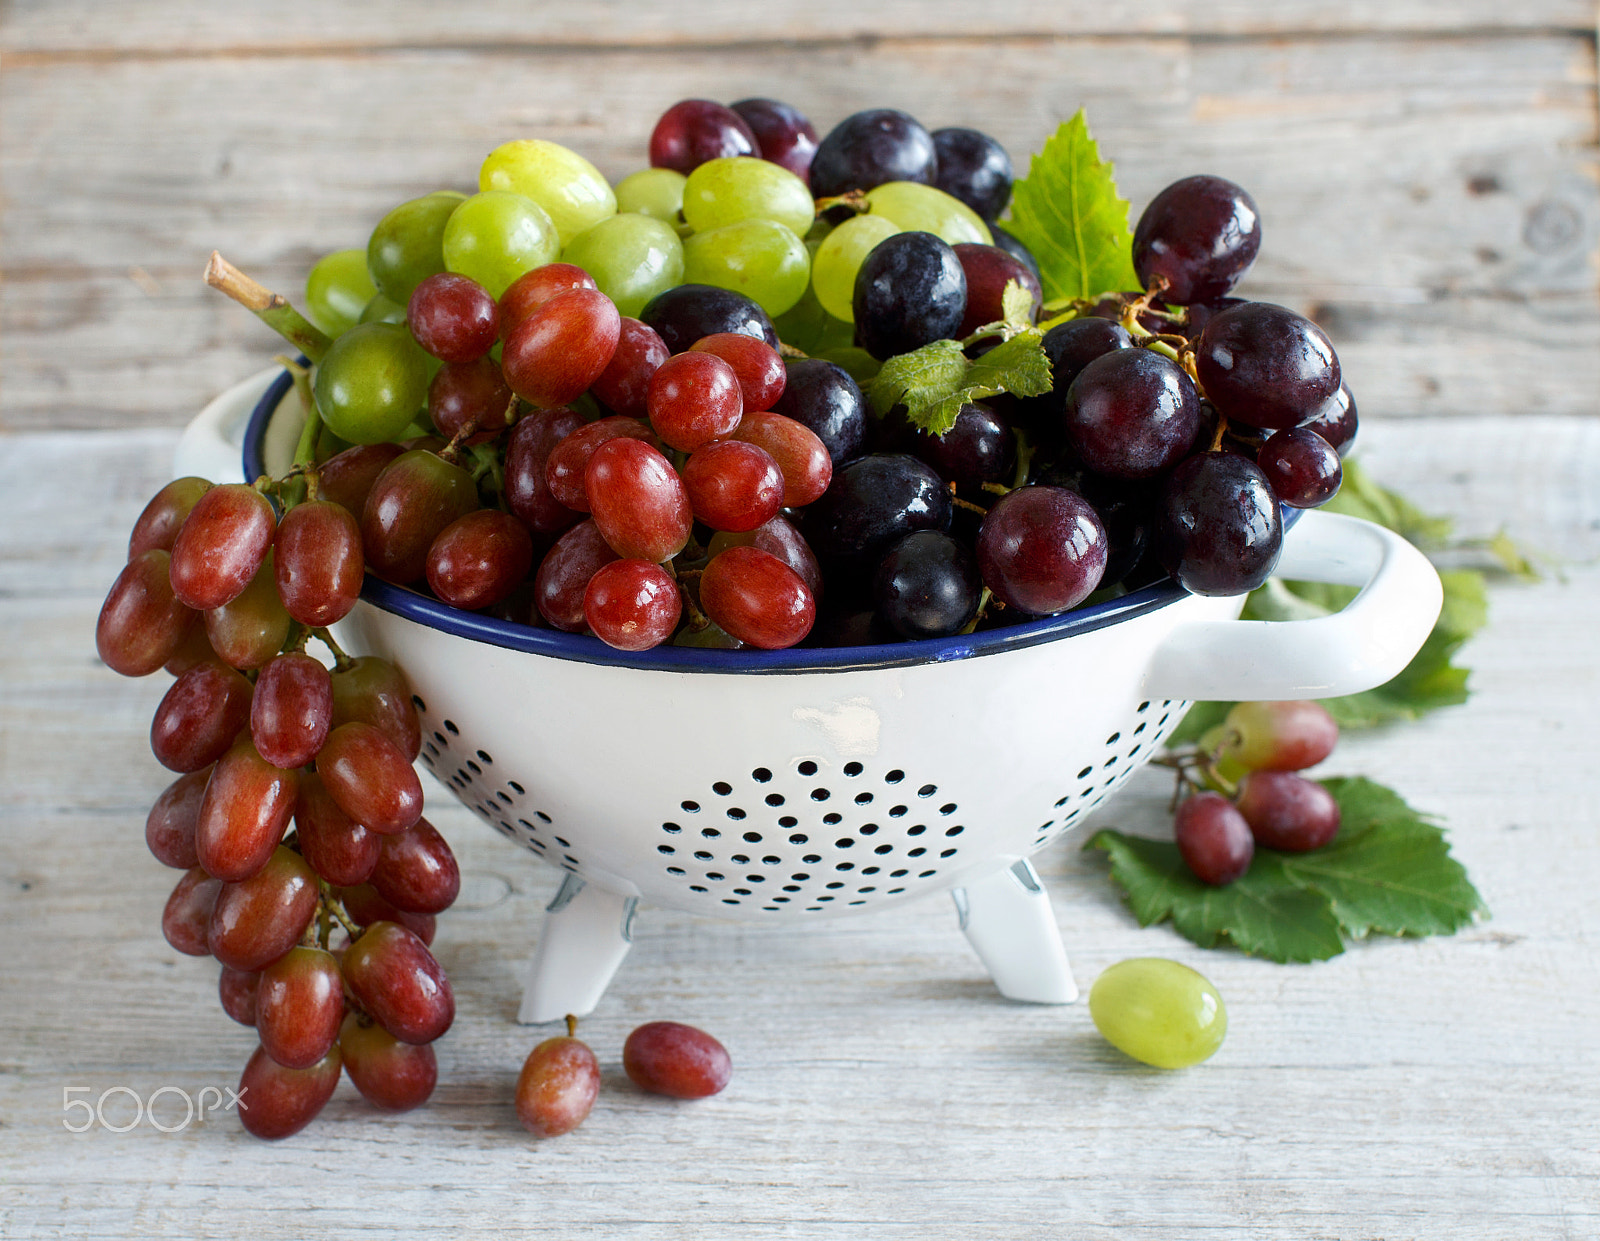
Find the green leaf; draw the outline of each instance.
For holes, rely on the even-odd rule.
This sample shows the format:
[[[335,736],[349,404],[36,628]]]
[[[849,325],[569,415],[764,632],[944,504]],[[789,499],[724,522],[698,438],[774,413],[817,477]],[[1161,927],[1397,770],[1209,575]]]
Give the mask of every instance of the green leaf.
[[[896,405],[905,405],[908,421],[934,435],[942,435],[952,427],[963,405],[1004,392],[1037,397],[1051,389],[1050,365],[1041,345],[1042,333],[1031,327],[1020,332],[974,361],[967,359],[959,341],[939,340],[912,352],[887,359],[867,391],[873,411],[881,417]]]
[[[1002,320],[1006,325],[1018,328],[1025,328],[1032,325],[1033,307],[1033,295],[1021,285],[1019,281],[1012,279],[1005,284],[1002,295]]]
[[[1122,886],[1126,901],[1142,926],[1170,919],[1179,933],[1201,947],[1212,948],[1225,940],[1242,951],[1283,963],[1328,959],[1344,951],[1339,926],[1328,899],[1288,880],[1281,855],[1260,850],[1246,876],[1221,889],[1203,884],[1193,877],[1173,844],[1102,829],[1084,847],[1105,850],[1111,861],[1113,879]]]
[[[1105,293],[1137,290],[1140,286],[1132,265],[1127,201],[1118,194],[1112,164],[1102,161],[1081,109],[1070,120],[1062,124],[1031,161],[1027,177],[1015,182],[1007,228],[1027,246],[1039,263],[1045,298],[1090,298]]]
[[[1322,781],[1341,806],[1340,834],[1324,849],[1285,858],[1284,867],[1289,880],[1327,897],[1347,934],[1360,937],[1372,932],[1419,936],[1449,934],[1471,923],[1484,907],[1464,868],[1452,858],[1439,826],[1411,808],[1395,792],[1364,778],[1341,778]]]

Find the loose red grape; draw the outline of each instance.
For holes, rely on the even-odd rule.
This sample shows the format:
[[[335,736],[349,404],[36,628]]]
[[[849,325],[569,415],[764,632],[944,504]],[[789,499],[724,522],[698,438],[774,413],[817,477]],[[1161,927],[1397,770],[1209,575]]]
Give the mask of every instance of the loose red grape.
[[[694,1027],[671,1021],[656,1021],[637,1027],[624,1042],[623,1063],[628,1077],[644,1090],[685,1099],[707,1097],[725,1088],[731,1076],[731,1059],[722,1044],[710,1035]]]
[[[689,453],[715,439],[730,435],[739,424],[744,405],[743,395],[735,369],[715,354],[691,351],[672,356],[656,370],[650,381],[647,402],[651,426],[667,445]]]
[[[515,1091],[515,1102],[518,1116],[525,1128],[536,1137],[551,1137],[566,1133],[577,1127],[588,1116],[597,1097],[601,1082],[598,1063],[591,1049],[575,1037],[559,1036],[541,1042],[529,1054],[519,1074]]]
[[[1339,735],[1338,725],[1326,709],[1315,701],[1297,700],[1272,702],[1240,702],[1230,708],[1224,720],[1225,740],[1223,754],[1247,770],[1299,771],[1319,763],[1332,752]]]
[[[1342,818],[1338,803],[1324,786],[1292,772],[1274,771],[1253,771],[1240,781],[1238,807],[1258,844],[1287,852],[1304,852],[1325,846],[1337,833]]]
[[[1211,886],[1224,886],[1243,876],[1249,869],[1254,853],[1254,842],[1249,825],[1234,804],[1220,794],[1208,791],[1191,795],[1180,804],[1175,817],[1175,840],[1180,853],[1196,878]]]
[[[202,611],[226,604],[244,590],[261,565],[271,545],[277,520],[266,498],[246,484],[227,484],[213,487],[200,496],[174,539],[170,569],[172,592],[188,606]]]
[[[505,341],[502,364],[506,380],[515,394],[539,408],[552,408],[568,404],[582,394],[603,373],[613,356],[620,336],[621,316],[609,298],[597,290],[577,289],[554,296],[511,329]]]
[[[777,557],[754,546],[735,546],[721,552],[708,563],[700,580],[701,605],[709,618],[734,638],[762,649],[789,648],[806,636],[815,620],[815,598],[800,577]]]
[[[584,617],[590,629],[611,647],[632,651],[649,649],[671,638],[681,616],[681,598],[673,575],[656,563],[639,559],[619,559],[601,566],[589,580],[584,596]]]

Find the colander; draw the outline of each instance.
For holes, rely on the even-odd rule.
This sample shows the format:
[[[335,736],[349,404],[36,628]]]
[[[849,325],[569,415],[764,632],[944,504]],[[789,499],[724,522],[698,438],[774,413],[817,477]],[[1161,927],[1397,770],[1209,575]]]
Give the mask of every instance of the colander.
[[[1062,616],[961,637],[869,647],[758,652],[663,648],[624,654],[588,637],[492,620],[368,577],[359,606],[338,627],[342,645],[394,661],[412,684],[426,739],[420,761],[485,823],[567,873],[548,910],[527,980],[518,1020],[537,1023],[592,1011],[626,952],[639,902],[733,919],[803,922],[886,908],[942,891],[952,894],[963,931],[1006,997],[1063,1004],[1077,995],[1052,906],[1028,858],[1079,822],[1152,757],[1195,699],[1323,698],[1373,688],[1403,669],[1429,632],[1442,603],[1439,577],[1424,556],[1389,530],[1347,517],[1307,511],[1287,534],[1280,570],[1285,577],[1362,586],[1353,603],[1327,618],[1272,623],[1239,621],[1243,599],[1191,596],[1167,582]],[[283,372],[260,374],[217,398],[184,434],[177,470],[224,480],[250,478],[287,469],[301,420]]]

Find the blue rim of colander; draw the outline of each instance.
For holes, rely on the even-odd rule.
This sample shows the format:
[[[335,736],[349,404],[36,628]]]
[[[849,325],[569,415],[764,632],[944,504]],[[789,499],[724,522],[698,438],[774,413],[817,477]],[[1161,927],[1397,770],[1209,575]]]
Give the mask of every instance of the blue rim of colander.
[[[368,573],[361,592],[362,599],[381,610],[452,635],[505,648],[586,663],[686,673],[771,673],[836,672],[940,663],[1001,653],[1086,633],[1163,608],[1187,596],[1187,592],[1169,579],[1119,597],[1029,622],[947,638],[906,641],[855,647],[797,647],[772,651],[661,646],[638,652],[619,651],[590,635],[529,626],[455,608],[436,599],[384,581]],[[268,387],[250,416],[243,442],[243,477],[257,480],[265,471],[261,445],[270,417],[293,384],[287,370]],[[1299,510],[1285,509],[1285,526],[1292,523]]]

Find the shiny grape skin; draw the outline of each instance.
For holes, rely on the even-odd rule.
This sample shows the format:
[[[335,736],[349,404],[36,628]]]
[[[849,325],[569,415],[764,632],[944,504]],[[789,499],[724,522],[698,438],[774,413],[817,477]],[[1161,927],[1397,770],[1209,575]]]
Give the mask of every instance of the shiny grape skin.
[[[287,652],[276,657],[263,668],[257,681],[251,705],[250,728],[258,753],[272,765],[281,768],[298,768],[310,763],[320,749],[332,725],[333,703],[330,673],[319,661],[302,652]]]
[[[692,452],[715,439],[728,435],[738,426],[744,407],[744,396],[735,368],[715,353],[690,351],[671,356],[651,377],[647,397],[650,425],[667,445],[682,452]]]
[[[377,478],[388,465],[405,451],[399,444],[385,443],[353,446],[340,452],[321,465],[318,470],[318,498],[341,506],[359,519],[364,510],[367,498]]]
[[[1342,467],[1338,451],[1314,431],[1303,427],[1275,431],[1260,447],[1257,461],[1279,501],[1286,506],[1301,508],[1316,507],[1328,501],[1338,491],[1342,481]]]
[[[204,662],[189,669],[176,678],[154,713],[150,734],[151,750],[162,765],[176,772],[193,772],[215,763],[230,749],[239,733],[250,721],[253,687],[242,674],[218,662]]]
[[[223,883],[208,925],[208,944],[211,952],[222,964],[246,971],[261,970],[290,951],[300,939],[315,912],[319,894],[317,875],[299,855],[283,845],[277,847],[264,867],[245,880]]]
[[[551,491],[547,475],[548,458],[557,444],[586,424],[582,415],[563,406],[554,410],[533,412],[518,420],[507,441],[504,472],[505,497],[509,510],[533,532],[546,535],[556,534],[582,519],[582,514],[558,500]],[[581,470],[576,476],[581,486]]]
[[[1306,852],[1327,845],[1338,832],[1342,816],[1337,801],[1325,787],[1293,772],[1275,771],[1256,771],[1249,773],[1240,780],[1238,807],[1258,845],[1286,852]]]
[[[588,465],[595,451],[604,443],[615,438],[636,438],[653,445],[659,445],[661,441],[648,425],[638,420],[618,415],[579,425],[549,448],[545,466],[546,481],[551,497],[558,503],[575,512],[584,513],[590,511],[585,482]]]
[[[1133,344],[1131,334],[1119,323],[1086,315],[1057,326],[1044,334],[1041,345],[1051,365],[1052,391],[1046,397],[1030,398],[1020,405],[1032,414],[1035,400],[1040,403],[1040,412],[1051,411],[1058,417],[1064,408],[1067,394],[1073,382],[1090,363],[1108,354],[1130,348]]]
[[[651,167],[664,167],[687,174],[711,159],[760,155],[756,136],[744,119],[728,107],[710,100],[686,99],[672,105],[658,119],[649,140],[649,158]]]
[[[543,559],[535,576],[535,603],[541,615],[552,626],[566,632],[582,632],[587,626],[584,607],[585,590],[594,573],[603,565],[619,558],[592,520],[585,520],[564,533]]]
[[[486,356],[465,362],[442,365],[430,382],[428,394],[429,416],[439,434],[449,440],[472,426],[473,432],[466,438],[468,443],[482,442],[506,426],[506,419],[514,398],[498,363]]]
[[[424,817],[404,832],[380,837],[377,863],[368,881],[379,894],[398,909],[409,913],[437,914],[448,908],[459,894],[461,881],[458,863],[444,838]]]
[[[145,838],[152,855],[164,865],[182,870],[188,870],[198,865],[195,834],[199,810],[211,769],[206,768],[180,776],[160,794],[147,816]]]
[[[1236,762],[1246,770],[1300,771],[1327,759],[1337,743],[1339,728],[1331,714],[1317,702],[1306,700],[1241,702],[1230,708],[1224,720],[1225,738],[1224,756]]]
[[[366,927],[379,922],[392,922],[412,932],[426,945],[431,945],[435,935],[437,920],[434,915],[408,913],[397,909],[380,895],[367,883],[340,888],[339,896],[347,914],[357,926]]]
[[[359,522],[350,510],[328,499],[314,499],[290,508],[277,527],[273,556],[276,591],[286,611],[294,619],[309,627],[326,627],[345,617],[357,602],[365,574]]]
[[[754,300],[739,293],[709,285],[691,283],[676,286],[656,296],[640,312],[639,319],[658,333],[671,355],[688,351],[696,341],[711,335],[730,332],[757,337],[776,349],[780,341],[768,315]]]
[[[951,495],[936,472],[926,464],[906,454],[873,454],[856,460],[836,470],[827,492],[805,511],[804,533],[819,559],[846,562],[857,568],[874,568],[888,546],[902,536],[920,529],[948,531],[953,508]]]
[[[764,342],[739,333],[719,333],[700,339],[691,348],[691,352],[705,352],[721,358],[734,370],[742,398],[742,412],[769,411],[782,394],[788,376],[782,357]]]
[[[145,676],[161,668],[178,650],[200,616],[175,597],[170,581],[170,554],[164,550],[150,549],[134,557],[120,572],[107,595],[96,624],[96,644],[99,657],[112,670],[124,676]]]
[[[1251,196],[1236,184],[1219,177],[1202,175],[1185,178],[1165,187],[1145,208],[1134,231],[1132,255],[1135,271],[1144,289],[1154,289],[1158,282],[1165,281],[1162,301],[1180,305],[1209,301],[1226,295],[1252,264],[1261,246],[1260,216]]]
[[[448,271],[425,278],[413,292],[407,307],[407,325],[417,343],[430,354],[448,363],[466,364],[485,356],[499,339],[499,307],[493,295],[475,280]]]
[[[455,1007],[451,986],[425,943],[411,931],[393,922],[380,921],[370,925],[346,951],[342,964],[345,981],[357,1003],[396,1039],[411,1044],[429,1044],[445,1033],[453,1022]]]
[[[773,99],[756,97],[736,101],[729,106],[749,127],[756,139],[760,157],[784,167],[805,181],[818,144],[818,137],[814,126],[806,116],[790,105]]]
[[[260,566],[271,546],[277,519],[268,500],[246,484],[227,484],[213,487],[200,496],[174,540],[169,569],[173,593],[189,607],[204,610],[224,605],[243,591]]]
[[[484,609],[504,599],[525,579],[532,568],[534,549],[530,532],[515,516],[496,510],[480,510],[461,517],[441,531],[430,547],[426,562],[426,576],[430,587],[439,598],[455,607],[470,610]]]
[[[937,471],[941,477],[962,487],[976,488],[985,483],[1009,483],[1015,474],[1017,458],[1016,440],[1009,421],[994,409],[981,403],[963,405],[951,429],[941,437],[919,432],[913,442],[913,452]]]
[[[212,875],[230,883],[254,876],[269,862],[291,819],[297,792],[298,773],[277,769],[260,757],[246,732],[216,764],[203,796],[196,827],[196,847],[200,864]]]
[[[557,262],[548,264],[525,273],[510,285],[500,299],[500,331],[503,340],[512,329],[549,301],[560,294],[580,289],[597,290],[596,281],[578,265]]]
[[[874,247],[858,270],[852,302],[858,344],[878,360],[909,352],[937,340],[951,338],[964,318],[967,298],[966,276],[954,249],[932,233],[904,232],[892,235]]]
[[[987,222],[996,220],[1009,202],[1014,178],[1012,161],[1003,146],[987,134],[971,129],[953,127],[933,131],[931,135],[937,159],[937,174],[933,185],[963,202]]]
[[[241,1075],[239,1087],[239,1114],[242,1125],[253,1136],[266,1140],[277,1140],[291,1136],[305,1128],[320,1112],[334,1092],[341,1074],[341,1058],[337,1044],[321,1062],[307,1069],[288,1069],[278,1064],[259,1046],[252,1055]]]
[[[1345,457],[1353,445],[1358,428],[1357,408],[1348,387],[1342,382],[1337,392],[1326,400],[1311,417],[1300,425],[1305,429],[1312,430],[1333,447],[1341,458]]]
[[[558,1136],[574,1129],[588,1116],[599,1093],[601,1077],[597,1060],[590,1048],[575,1037],[559,1036],[542,1041],[530,1052],[518,1076],[514,1098],[519,1120],[530,1133],[539,1138]]]
[[[1059,487],[1029,486],[1011,491],[990,508],[981,525],[977,541],[977,558],[984,585],[1005,605],[1033,615],[1050,615],[1078,605],[1096,589],[1104,575],[1108,545],[1104,526],[1090,504],[1075,493]]]
[[[855,189],[868,190],[890,181],[907,181],[933,185],[939,172],[933,138],[921,124],[904,112],[892,109],[876,109],[854,113],[835,126],[820,142],[810,164],[808,178],[813,197],[833,197]]]
[[[1201,424],[1199,399],[1191,379],[1175,361],[1143,348],[1112,351],[1088,363],[1069,387],[1063,411],[1067,439],[1085,465],[1098,474],[1121,479],[1149,478],[1165,472],[1189,453]]]
[[[1090,988],[1089,1007],[1095,1025],[1111,1044],[1134,1059],[1157,1068],[1176,1069],[1199,1064],[1217,1052],[1227,1033],[1227,1012],[1221,998],[1211,983],[1196,971],[1177,962],[1156,958],[1122,960],[1104,970]]]
[[[578,289],[554,296],[508,332],[501,361],[507,383],[517,395],[538,408],[554,408],[571,403],[602,375],[613,356],[620,336],[621,316],[613,302],[598,290]]]
[[[220,1006],[233,1021],[252,1028],[255,1024],[255,1006],[261,973],[254,971],[241,971],[224,965],[220,972],[218,986]]]
[[[294,815],[298,844],[302,856],[320,877],[337,886],[353,886],[367,882],[376,866],[383,837],[369,831],[346,814],[330,796],[316,771],[301,774]]]
[[[162,921],[163,934],[170,946],[182,953],[193,956],[210,955],[207,932],[213,908],[223,885],[222,881],[211,876],[200,866],[187,870],[175,886],[163,910]]]
[[[1248,871],[1253,858],[1255,844],[1249,825],[1234,804],[1221,794],[1205,791],[1186,798],[1179,806],[1174,821],[1175,841],[1182,857],[1195,877],[1207,885],[1219,887],[1232,883]]]
[[[1015,280],[1031,298],[1030,322],[1037,319],[1042,302],[1042,287],[1038,277],[1013,255],[1001,247],[963,242],[952,247],[963,269],[967,287],[966,310],[952,337],[961,340],[981,327],[1004,319],[1002,300],[1006,285]]]
[[[393,664],[374,656],[361,656],[331,674],[334,728],[353,721],[371,724],[387,735],[409,762],[416,760],[421,748],[421,727],[406,679]]]
[[[395,459],[377,478],[368,496],[362,516],[360,534],[368,569],[396,585],[409,585],[425,576],[427,553],[437,535],[454,520],[480,507],[476,485],[465,471],[424,449],[414,449]]]
[[[317,769],[330,795],[344,812],[370,830],[382,834],[400,832],[414,825],[422,815],[423,795],[420,783],[410,761],[387,734],[370,724],[354,722],[339,725],[329,735],[317,758]]]
[[[822,571],[812,550],[798,530],[781,514],[754,530],[745,532],[716,532],[709,541],[707,550],[710,557],[715,557],[727,548],[737,546],[752,546],[773,555],[796,573],[817,600],[821,600],[824,587]]]
[[[866,442],[868,423],[867,401],[852,377],[836,364],[822,359],[807,358],[788,361],[785,389],[771,411],[796,421],[816,434],[825,446],[835,469],[860,455]]]
[[[904,537],[890,548],[875,576],[874,593],[878,616],[904,639],[945,638],[961,631],[977,614],[983,585],[974,556],[964,543],[938,531],[918,531]]]
[[[1007,251],[1024,264],[1036,278],[1042,281],[1038,261],[1026,245],[1000,225],[990,221],[989,227],[995,245]]]
[[[777,463],[765,450],[753,444],[734,439],[710,443],[692,453],[683,466],[681,475],[695,518],[712,529],[739,532],[755,529],[776,516],[784,500],[784,477]]]
[[[222,661],[241,670],[259,668],[281,649],[288,636],[291,620],[279,597],[275,582],[274,553],[269,548],[266,558],[244,591],[225,604],[204,612],[204,625],[211,648]]]
[[[1185,590],[1199,595],[1227,596],[1245,593],[1262,585],[1274,570],[1282,548],[1282,525],[1278,504],[1264,475],[1252,461],[1220,451],[1199,453],[1180,463],[1165,482],[1155,533],[1155,551],[1163,566]]]
[[[437,1058],[431,1045],[413,1045],[399,1042],[382,1027],[352,1011],[345,1017],[339,1033],[339,1044],[345,1072],[362,1096],[375,1106],[385,1111],[402,1112],[421,1106],[430,1097],[437,1082]]]
[[[810,504],[822,495],[831,481],[833,469],[832,459],[820,437],[808,427],[781,414],[759,411],[745,414],[730,438],[761,448],[776,462],[781,474],[783,488],[781,502],[784,507],[800,508]]]
[[[710,1035],[694,1027],[670,1021],[656,1021],[640,1026],[629,1034],[623,1049],[623,1064],[628,1077],[643,1090],[684,1099],[708,1097],[724,1089],[731,1077],[731,1058],[721,1043]]]
[[[327,950],[303,945],[295,947],[260,971],[255,1010],[257,1028],[262,1048],[280,1066],[295,1069],[311,1068],[325,1057],[336,1042],[344,1015],[343,985],[338,962]]]
[[[768,650],[789,648],[802,640],[815,622],[815,599],[805,582],[783,560],[754,546],[731,546],[711,559],[700,577],[700,604],[708,617],[731,636],[748,645]]]
[[[660,565],[641,559],[618,559],[601,566],[589,580],[583,594],[583,614],[590,631],[613,648],[631,651],[650,649],[670,639],[681,617],[682,599],[674,577]]]
[[[143,552],[154,549],[170,552],[178,531],[199,499],[213,485],[207,480],[192,476],[175,479],[161,488],[149,502],[136,521],[130,536],[128,558],[129,562]]]
[[[1341,387],[1341,365],[1328,338],[1313,322],[1278,305],[1249,301],[1220,312],[1205,327],[1196,346],[1196,373],[1207,397],[1225,417],[1268,431],[1292,427],[1316,414]]]
[[[595,526],[619,556],[661,563],[676,555],[687,543],[692,531],[692,508],[683,480],[663,454],[639,439],[617,438],[602,444],[593,454],[585,471],[585,489]]]
[[[618,344],[611,361],[591,386],[591,393],[608,409],[616,414],[638,419],[646,418],[649,384],[654,372],[671,356],[659,333],[636,318],[623,316]]]

